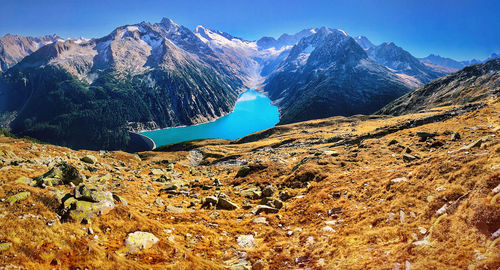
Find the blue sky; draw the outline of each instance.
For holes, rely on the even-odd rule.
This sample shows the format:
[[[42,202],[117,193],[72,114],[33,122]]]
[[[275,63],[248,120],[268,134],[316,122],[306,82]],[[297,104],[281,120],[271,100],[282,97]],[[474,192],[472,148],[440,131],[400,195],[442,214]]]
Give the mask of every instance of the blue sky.
[[[163,16],[192,29],[199,24],[250,40],[254,40],[264,36],[278,37],[281,33],[295,33],[305,28],[324,26],[343,29],[351,35],[365,35],[376,44],[386,41],[393,41],[419,58],[433,53],[459,60],[475,58],[485,59],[491,52],[500,52],[500,22],[498,14],[500,7],[500,0],[477,0],[473,1],[453,0],[350,0],[346,1],[324,0],[252,0],[248,1],[230,0],[182,0],[176,1],[86,0],[0,0],[0,36],[8,33],[26,35],[40,35],[56,33],[63,37],[100,37],[109,33],[118,26],[137,23],[142,21],[159,22]]]

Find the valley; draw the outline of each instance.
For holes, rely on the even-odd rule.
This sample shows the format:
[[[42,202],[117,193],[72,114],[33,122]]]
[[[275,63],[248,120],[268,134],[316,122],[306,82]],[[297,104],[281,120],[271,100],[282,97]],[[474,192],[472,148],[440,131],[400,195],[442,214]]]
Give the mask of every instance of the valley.
[[[27,38],[9,35],[0,39],[1,55],[7,69],[0,74],[0,100],[10,101],[0,107],[0,126],[19,136],[29,136],[46,142],[76,149],[111,150],[133,149],[134,140],[129,135],[133,132],[196,125],[214,121],[233,111],[238,96],[247,89],[256,89],[266,94],[279,109],[280,125],[340,115],[370,114],[413,89],[455,70],[429,62],[438,58],[419,60],[403,49],[390,42],[374,45],[365,37],[351,37],[345,31],[326,27],[308,28],[294,34],[283,34],[279,38],[265,37],[255,41],[250,41],[198,25],[193,31],[165,17],[159,23],[142,22],[118,27],[106,36],[91,39],[79,38],[60,39],[57,35],[40,38]]]

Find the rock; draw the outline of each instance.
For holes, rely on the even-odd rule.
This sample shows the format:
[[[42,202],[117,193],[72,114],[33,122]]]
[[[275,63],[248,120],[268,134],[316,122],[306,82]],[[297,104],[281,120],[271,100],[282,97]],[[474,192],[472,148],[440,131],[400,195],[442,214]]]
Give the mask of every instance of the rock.
[[[245,166],[241,167],[238,171],[236,175],[236,177],[244,177],[248,175],[251,171],[251,168],[248,166]]]
[[[124,241],[125,245],[126,246],[117,253],[124,253],[128,254],[132,253],[136,253],[140,251],[145,250],[150,248],[160,240],[153,234],[148,232],[136,231],[136,232],[128,234],[128,235]]]
[[[216,208],[216,209],[227,210],[234,210],[240,208],[236,204],[228,200],[223,198],[219,198],[218,201]]]
[[[403,154],[403,160],[407,162],[413,161],[418,159],[418,157],[413,155],[407,154]]]
[[[223,186],[222,185],[222,184],[219,179],[215,178],[217,179],[214,179],[214,184],[213,185],[217,187]]]
[[[265,270],[267,267],[267,263],[261,259],[258,260],[252,264],[252,270]]]
[[[110,202],[109,200],[96,203],[85,201],[77,201],[73,203],[67,216],[69,218],[75,221],[80,222],[84,221],[88,222],[92,217],[103,215],[107,213],[113,209],[115,205],[112,198]]]
[[[216,206],[218,203],[218,198],[214,196],[208,196],[202,200],[202,204],[201,208],[208,208],[214,206]]]
[[[388,146],[395,145],[395,144],[399,144],[399,143],[396,139],[392,139],[388,144]]]
[[[398,177],[400,178],[395,178],[390,181],[393,183],[406,182],[409,180],[405,177]]]
[[[163,174],[163,171],[160,169],[152,169],[151,172],[152,175],[159,175]]]
[[[269,185],[265,187],[262,191],[262,197],[266,198],[267,197],[272,197],[272,196],[274,192],[274,187],[271,185]]]
[[[83,162],[91,164],[95,164],[97,162],[97,158],[95,156],[91,155],[87,155],[83,157],[80,160]]]
[[[284,190],[286,191],[281,191],[279,194],[279,199],[282,201],[287,201],[289,199],[293,197],[293,196],[290,195],[288,191]]]
[[[323,151],[324,154],[328,156],[332,156],[335,157],[339,155],[339,153],[337,151],[333,150],[327,150]]]
[[[79,222],[88,221],[92,218],[96,216],[104,215],[110,211],[115,207],[114,200],[112,193],[108,191],[103,191],[95,190],[93,195],[88,195],[81,196],[81,194],[78,195],[79,200],[76,197],[69,195],[64,196],[62,203],[60,207],[59,212],[64,219],[70,219]],[[81,189],[81,185],[75,189],[75,194],[77,193],[77,189]]]
[[[417,132],[416,134],[420,139],[421,142],[423,142],[430,138],[431,139],[435,137],[436,135],[437,137],[437,133],[420,132]]]
[[[476,147],[480,147],[483,144],[487,142],[492,140],[493,139],[493,135],[489,135],[491,136],[486,136],[473,142],[468,145],[461,148],[459,149],[462,150],[469,150]]]
[[[64,184],[67,185],[72,184],[76,186],[83,182],[83,178],[82,176],[75,167],[65,162],[62,162],[53,167],[53,168],[41,176],[37,177],[35,180],[38,186],[51,186]]]
[[[178,188],[179,190],[179,186],[176,184],[171,183],[173,184],[169,184],[165,185],[161,190],[160,188],[160,192],[173,191],[177,190]]]
[[[336,232],[332,227],[328,226],[324,226],[322,229],[323,232],[327,232],[334,233]]]
[[[52,193],[60,204],[62,204],[64,200],[65,200],[72,195],[68,192],[62,189],[54,189],[52,192]]]
[[[249,199],[257,199],[261,197],[261,191],[256,187],[252,187],[241,191],[240,194],[241,195]]]
[[[125,206],[129,205],[128,204],[128,202],[122,197],[116,194],[113,194],[112,196],[115,201],[118,202],[122,203]]]
[[[242,247],[243,248],[251,248],[255,247],[254,240],[254,236],[252,235],[241,235],[237,237],[237,242],[238,246]]]
[[[264,217],[256,217],[251,221],[255,224],[268,224],[267,219]]]
[[[342,208],[340,207],[335,207],[329,210],[328,211],[328,215],[331,216],[336,216],[340,214],[342,214]]]
[[[74,188],[74,194],[75,198],[79,200],[83,200],[91,202],[99,202],[107,200],[113,200],[112,194],[108,191],[102,191],[98,190],[95,188],[90,188],[85,185],[83,183]]]
[[[177,206],[166,205],[164,208],[164,212],[177,214],[182,213],[195,211],[192,209],[187,209]]]
[[[173,163],[169,163],[166,168],[169,172],[174,170],[174,164]]]
[[[456,132],[452,134],[450,139],[453,141],[456,141],[461,139],[461,137],[459,133],[457,132]]]
[[[8,250],[12,247],[12,243],[10,242],[6,242],[4,243],[0,243],[0,252],[3,252]]]
[[[155,199],[155,200],[154,204],[159,207],[160,207],[164,206],[164,202],[162,198],[158,197]]]
[[[10,205],[12,205],[20,201],[25,200],[32,194],[29,192],[21,192],[7,198],[6,201],[10,203]]]
[[[251,214],[256,215],[260,214],[261,213],[278,213],[279,211],[279,209],[275,208],[265,205],[259,205],[255,207],[250,211]]]
[[[31,186],[36,186],[36,181],[32,179],[27,177],[22,176],[20,177],[16,180],[16,183],[20,183],[25,184]]]

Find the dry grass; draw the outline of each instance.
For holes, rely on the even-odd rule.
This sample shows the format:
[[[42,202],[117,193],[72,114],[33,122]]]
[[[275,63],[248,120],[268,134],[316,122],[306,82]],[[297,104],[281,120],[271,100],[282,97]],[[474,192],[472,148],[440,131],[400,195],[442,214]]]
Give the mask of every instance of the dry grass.
[[[191,166],[188,152],[141,152],[142,161],[127,153],[113,152],[102,154],[47,145],[37,145],[29,141],[0,137],[0,150],[23,160],[19,165],[4,165],[0,170],[0,199],[24,191],[32,192],[28,199],[13,205],[0,203],[0,242],[13,242],[13,248],[0,254],[0,266],[14,265],[34,269],[62,268],[67,269],[216,269],[228,267],[234,258],[242,258],[251,263],[263,258],[270,269],[292,269],[304,267],[315,269],[391,269],[400,263],[401,269],[408,263],[414,269],[497,269],[500,265],[500,244],[492,235],[500,226],[500,198],[491,191],[500,184],[499,103],[497,99],[484,108],[446,120],[401,130],[351,145],[339,145],[328,139],[340,136],[345,139],[377,132],[385,128],[441,113],[452,108],[445,108],[428,113],[390,118],[354,117],[349,118],[339,117],[290,125],[280,129],[265,139],[237,144],[218,140],[212,144],[208,141],[194,142],[205,155],[204,164],[230,159],[245,160],[250,164],[261,164],[260,168],[241,178],[234,178],[240,166]],[[56,218],[57,202],[51,192],[52,188],[43,189],[14,182],[19,176],[36,177],[51,168],[50,160],[59,157],[73,164],[86,176],[111,174],[112,179],[101,182],[102,187],[112,191],[129,201],[127,206],[120,204],[108,214],[93,219],[90,225],[56,221],[51,227],[46,224]],[[256,205],[261,199],[246,199],[239,192],[250,184],[263,187],[270,183],[296,197],[286,201],[278,214],[263,214],[268,224],[255,224],[248,210],[241,209],[230,211],[200,208],[200,198],[218,193],[215,189],[189,188],[190,192],[199,194],[199,198],[158,193],[165,184],[154,181],[160,177],[149,174],[152,168],[165,168],[167,162],[175,162],[175,172],[166,172],[170,178],[180,180],[188,185],[196,179],[202,184],[213,185],[213,176],[224,183],[220,190],[238,205]],[[114,252],[120,249],[127,234],[135,231],[147,231],[156,235],[161,241],[151,248],[137,254],[122,256]],[[237,235],[254,234],[256,247],[245,249],[236,244]],[[442,146],[432,146],[432,142],[419,142],[416,132],[438,132],[435,141],[443,142]],[[464,151],[456,151],[474,140],[495,134],[492,140],[480,147]],[[98,157],[97,171],[93,172],[78,158],[89,153]],[[167,212],[154,203],[159,196],[167,206],[178,206],[186,211],[180,213]],[[403,161],[402,154],[407,147],[421,159],[409,162]],[[462,139],[453,142],[446,131],[459,132]],[[339,156],[325,156],[323,150],[337,150]],[[335,232],[325,231],[326,221]],[[388,145],[395,139],[400,145]],[[424,239],[428,244],[415,245]],[[390,181],[403,176],[406,180]],[[87,233],[90,226],[95,235]]]

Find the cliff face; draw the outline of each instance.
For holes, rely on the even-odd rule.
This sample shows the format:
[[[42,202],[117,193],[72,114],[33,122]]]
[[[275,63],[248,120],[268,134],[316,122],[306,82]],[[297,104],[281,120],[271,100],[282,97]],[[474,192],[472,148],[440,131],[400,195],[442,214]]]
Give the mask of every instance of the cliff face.
[[[235,141],[207,140],[183,143],[136,155],[115,151],[75,151],[67,148],[0,136],[0,265],[9,265],[13,268],[69,268],[112,269],[172,268],[176,269],[267,268],[380,269],[404,267],[415,269],[452,269],[471,265],[477,268],[497,269],[500,265],[499,221],[500,217],[500,117],[500,99],[482,105],[436,108],[429,113],[398,116],[366,116],[336,117],[276,127]]]

